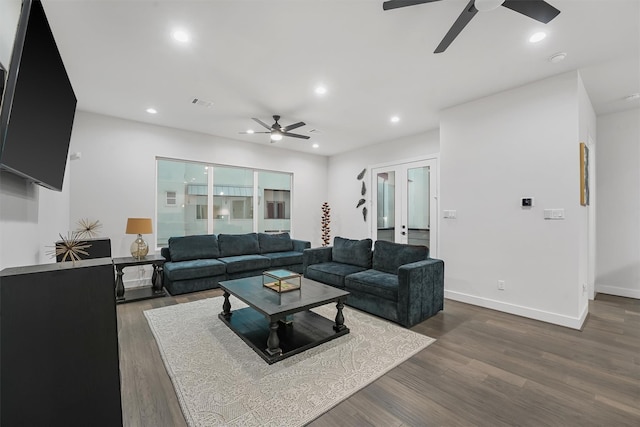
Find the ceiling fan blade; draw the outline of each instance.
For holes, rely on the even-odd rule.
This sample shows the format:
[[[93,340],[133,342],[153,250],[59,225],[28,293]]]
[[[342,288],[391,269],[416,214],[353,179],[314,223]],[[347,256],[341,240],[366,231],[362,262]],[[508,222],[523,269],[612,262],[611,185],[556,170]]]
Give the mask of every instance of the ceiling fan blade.
[[[299,123],[292,124],[281,128],[281,131],[286,133],[287,132],[289,131],[306,125],[304,122],[297,122]]]
[[[383,3],[383,10],[387,10],[404,7],[427,3],[438,1],[441,0],[390,0]]]
[[[283,136],[299,138],[304,139],[310,139],[310,137],[309,136],[297,134],[293,133],[283,132]]]
[[[239,134],[269,134],[272,132],[252,132],[242,131],[244,132],[239,132]]]
[[[269,130],[273,129],[268,125],[259,119],[255,118],[251,118],[265,128]]]
[[[533,19],[546,24],[556,17],[561,12],[544,0],[507,0],[501,5],[519,13],[520,13]]]
[[[434,52],[435,53],[440,53],[444,52],[470,21],[478,12],[474,5],[474,0],[470,0],[470,1],[447,33]]]

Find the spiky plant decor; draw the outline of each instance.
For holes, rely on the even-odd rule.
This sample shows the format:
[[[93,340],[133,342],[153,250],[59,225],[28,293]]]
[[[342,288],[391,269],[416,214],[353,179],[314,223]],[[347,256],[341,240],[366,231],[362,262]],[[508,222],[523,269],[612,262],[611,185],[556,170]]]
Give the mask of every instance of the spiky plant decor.
[[[82,259],[80,255],[89,256],[89,253],[85,251],[92,245],[80,239],[79,233],[70,231],[66,237],[59,233],[60,241],[55,244],[55,249],[49,252],[52,257],[62,256],[61,261],[65,261],[70,260],[74,262]]]
[[[98,230],[103,227],[99,220],[91,221],[87,218],[83,218],[78,221],[78,227],[76,231],[79,238],[93,238],[98,236],[99,234]]]
[[[330,208],[328,203],[324,202],[321,208],[323,213],[321,221],[322,239],[323,242],[322,245],[324,248],[330,244]]]

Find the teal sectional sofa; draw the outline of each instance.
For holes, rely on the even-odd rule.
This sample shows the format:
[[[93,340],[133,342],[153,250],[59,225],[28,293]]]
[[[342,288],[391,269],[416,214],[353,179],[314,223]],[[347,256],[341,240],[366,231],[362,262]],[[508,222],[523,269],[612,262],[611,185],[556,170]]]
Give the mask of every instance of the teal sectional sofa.
[[[288,233],[275,234],[257,233],[239,234],[199,235],[169,238],[168,246],[160,250],[165,259],[163,281],[164,286],[171,295],[181,294],[219,287],[218,281],[261,275],[267,269],[282,268],[302,274],[303,250],[310,247],[310,242],[292,239]]]
[[[443,310],[444,292],[444,261],[437,259],[429,258],[429,249],[425,246],[400,244],[377,240],[372,251],[372,239],[355,240],[335,237],[333,246],[305,249],[303,256],[303,271],[305,277],[351,292],[345,304],[408,327],[415,325]]]

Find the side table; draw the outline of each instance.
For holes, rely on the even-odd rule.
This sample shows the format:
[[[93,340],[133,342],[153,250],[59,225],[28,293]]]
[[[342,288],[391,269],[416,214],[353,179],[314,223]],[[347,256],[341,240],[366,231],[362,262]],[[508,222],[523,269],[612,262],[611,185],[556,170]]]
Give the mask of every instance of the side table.
[[[115,289],[116,297],[116,304],[138,300],[167,296],[163,287],[162,281],[163,273],[163,266],[165,262],[165,258],[161,255],[153,254],[140,259],[129,257],[113,258],[113,262],[116,272],[116,285]],[[153,265],[152,286],[147,286],[138,288],[130,289],[125,298],[125,289],[122,278],[124,274],[123,271],[124,267],[138,266],[141,265]]]

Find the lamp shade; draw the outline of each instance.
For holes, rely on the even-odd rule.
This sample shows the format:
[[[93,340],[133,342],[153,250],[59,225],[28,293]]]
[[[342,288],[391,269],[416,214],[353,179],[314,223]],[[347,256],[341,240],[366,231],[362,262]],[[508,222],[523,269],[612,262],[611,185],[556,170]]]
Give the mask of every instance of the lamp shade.
[[[128,218],[126,230],[126,234],[153,234],[152,227],[152,222],[151,218]]]

